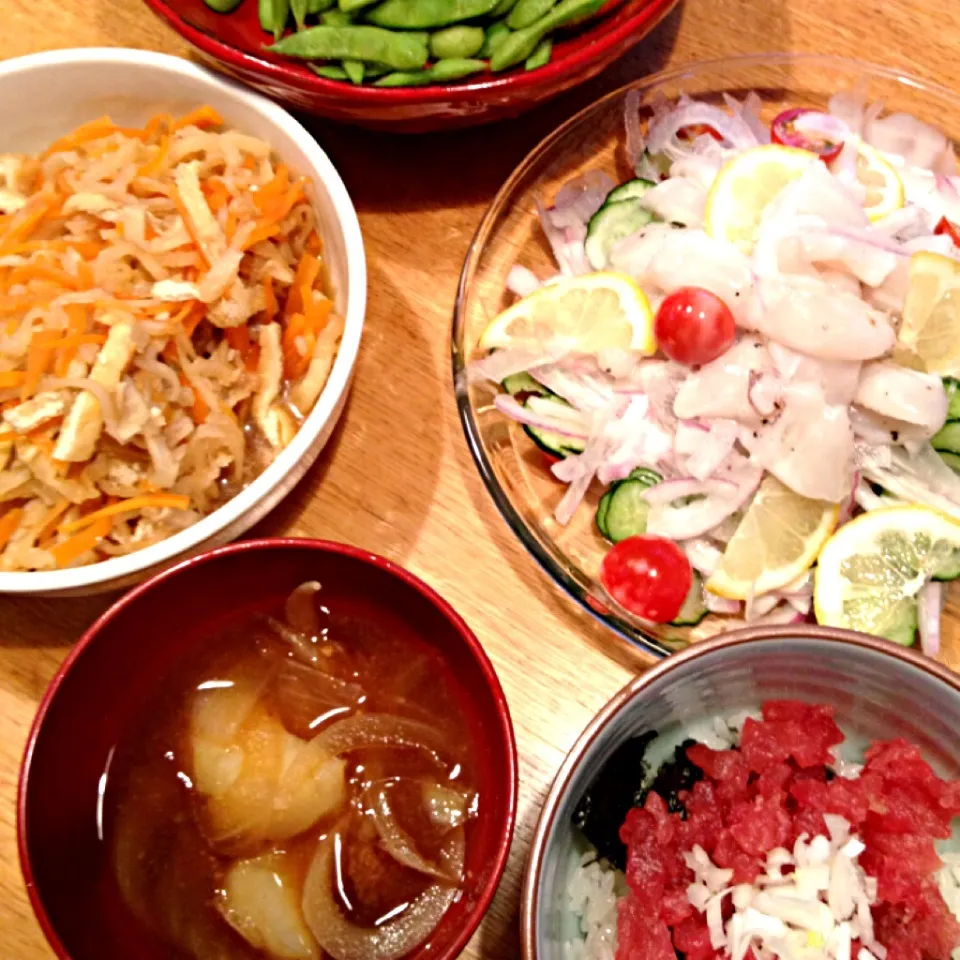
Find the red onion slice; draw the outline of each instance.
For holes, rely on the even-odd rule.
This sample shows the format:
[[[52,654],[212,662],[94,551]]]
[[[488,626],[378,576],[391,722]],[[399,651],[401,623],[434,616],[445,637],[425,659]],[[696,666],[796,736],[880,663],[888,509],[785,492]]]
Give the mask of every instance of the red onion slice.
[[[943,607],[946,598],[946,594],[943,583],[938,581],[929,581],[920,590],[917,597],[918,624],[921,649],[925,655],[933,657],[937,655],[940,649],[941,641],[941,620]]]
[[[334,833],[319,843],[305,881],[302,904],[306,923],[323,950],[336,960],[399,960],[429,937],[457,895],[457,887],[434,884],[407,906],[401,915],[373,928],[360,927],[350,922],[334,899],[334,854],[343,845],[340,833]]]
[[[588,424],[583,418],[579,424],[574,419],[546,413],[536,412],[521,404],[514,398],[505,394],[500,394],[495,398],[494,405],[498,411],[520,423],[573,439],[587,440],[588,434]],[[551,407],[562,409],[557,403],[550,403]],[[577,413],[571,409],[571,413]]]
[[[509,291],[520,298],[525,298],[540,288],[541,283],[534,273],[529,268],[516,264],[510,268],[506,280],[506,286]]]

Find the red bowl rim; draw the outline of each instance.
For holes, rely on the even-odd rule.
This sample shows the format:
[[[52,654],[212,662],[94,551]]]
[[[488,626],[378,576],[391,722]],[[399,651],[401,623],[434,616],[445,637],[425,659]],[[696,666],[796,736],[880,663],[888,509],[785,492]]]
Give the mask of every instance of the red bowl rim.
[[[562,762],[543,802],[528,851],[522,884],[520,915],[521,957],[525,960],[537,960],[539,927],[537,921],[537,908],[548,837],[555,821],[561,799],[584,754],[602,735],[612,720],[631,702],[662,677],[691,661],[722,652],[727,648],[760,643],[776,644],[780,641],[793,638],[858,647],[880,654],[892,661],[907,665],[927,674],[942,682],[960,696],[960,676],[945,665],[916,651],[877,637],[846,629],[809,624],[779,626],[751,626],[727,632],[696,643],[662,660],[625,684],[599,711],[584,729]]]
[[[277,549],[310,549],[338,555],[369,564],[398,579],[419,593],[451,623],[475,659],[494,698],[501,733],[507,746],[507,821],[492,861],[493,868],[475,900],[462,928],[454,940],[435,960],[453,960],[460,954],[486,914],[498,887],[509,856],[516,822],[518,790],[518,761],[515,735],[508,703],[492,663],[477,637],[453,607],[431,587],[409,571],[383,556],[346,544],[321,539],[280,537],[246,540],[203,552],[161,572],[140,584],[119,598],[87,628],[62,663],[45,691],[30,729],[18,777],[17,806],[17,842],[20,865],[29,900],[45,938],[60,960],[73,960],[56,932],[38,893],[27,846],[26,811],[27,788],[34,749],[48,711],[65,677],[105,626],[122,611],[134,604],[155,586],[193,567],[212,562],[221,556]]]
[[[610,29],[609,20],[617,16],[617,9],[579,36],[575,47],[568,51],[561,50],[546,66],[531,71],[513,70],[496,79],[481,79],[448,85],[402,88],[354,86],[316,76],[294,62],[274,63],[224,42],[188,22],[165,0],[144,0],[151,9],[197,49],[237,70],[252,72],[262,77],[306,93],[324,94],[348,104],[380,105],[423,104],[457,104],[476,100],[478,95],[532,91],[549,86],[596,60],[651,22],[655,26],[679,0],[648,0],[632,15]]]

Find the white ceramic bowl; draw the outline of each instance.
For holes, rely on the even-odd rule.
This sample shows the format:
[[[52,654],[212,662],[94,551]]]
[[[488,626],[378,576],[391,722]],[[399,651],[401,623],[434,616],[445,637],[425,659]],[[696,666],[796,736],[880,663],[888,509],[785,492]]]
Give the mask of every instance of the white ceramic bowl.
[[[140,551],[87,566],[55,571],[0,573],[0,594],[77,595],[126,587],[187,556],[237,538],[275,506],[303,476],[328,439],[344,405],[361,338],[366,303],[366,263],[357,215],[342,181],[328,157],[302,125],[276,104],[181,58],[130,49],[89,48],[30,55],[0,63],[0,101],[4,104],[0,135],[0,152],[35,152],[82,123],[106,114],[122,125],[142,125],[150,115],[161,110],[181,114],[203,103],[215,107],[230,126],[264,139],[291,168],[312,181],[311,199],[317,211],[338,311],[345,317],[345,333],[328,382],[293,441],[260,476],[230,501],[188,529]]]

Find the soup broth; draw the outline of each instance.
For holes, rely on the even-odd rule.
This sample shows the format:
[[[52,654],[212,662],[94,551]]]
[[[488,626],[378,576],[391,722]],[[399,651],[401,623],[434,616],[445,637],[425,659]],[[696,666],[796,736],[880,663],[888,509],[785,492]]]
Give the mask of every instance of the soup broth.
[[[426,940],[462,887],[465,851],[479,803],[468,731],[447,666],[434,650],[413,636],[390,633],[312,583],[300,586],[282,607],[229,626],[170,677],[128,737],[117,744],[108,772],[103,805],[103,833],[110,850],[110,869],[127,907],[179,957],[207,960],[323,960],[384,960],[402,957]]]

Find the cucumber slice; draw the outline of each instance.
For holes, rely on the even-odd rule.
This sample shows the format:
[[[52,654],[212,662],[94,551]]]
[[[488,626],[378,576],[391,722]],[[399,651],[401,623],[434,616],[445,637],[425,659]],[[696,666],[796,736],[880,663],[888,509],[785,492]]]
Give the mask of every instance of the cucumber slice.
[[[949,402],[947,417],[947,421],[960,420],[960,381],[952,377],[947,377],[943,379],[943,383]]]
[[[670,624],[677,626],[693,626],[699,624],[709,612],[704,601],[702,580],[697,573],[693,571],[691,587],[678,615]]]
[[[937,569],[933,575],[932,579],[939,581],[951,581],[960,578],[960,551],[955,551],[948,560],[944,561]]]
[[[946,452],[954,454],[960,454],[960,421],[947,422],[931,439],[931,443],[938,452]]]
[[[502,380],[502,385],[508,394],[515,396],[519,394],[533,394],[541,396],[549,396],[549,391],[529,374],[525,372],[521,372],[515,374],[509,375]]]
[[[538,447],[548,454],[562,459],[569,455],[582,453],[585,447],[584,441],[547,431],[540,428],[524,425],[523,429]],[[569,408],[569,404],[552,394],[545,396],[528,397],[524,402],[524,406],[531,407],[531,400],[548,403],[556,403]]]
[[[606,517],[615,488],[614,487],[604,493],[599,502],[595,517],[595,521],[598,528],[601,533],[606,539],[610,539],[609,532],[606,523]]]
[[[939,454],[942,460],[955,471],[960,472],[960,455],[949,451],[940,451]]]
[[[626,238],[652,221],[653,213],[644,207],[639,199],[629,199],[616,202],[606,201],[589,221],[585,243],[585,253],[593,270],[601,270],[607,266],[610,250],[617,241]]]
[[[662,481],[662,476],[655,471],[647,467],[642,466],[634,469],[629,475],[627,479],[635,480],[639,480],[643,482],[649,487],[657,484]]]
[[[672,161],[665,153],[653,154],[645,150],[641,158],[640,165],[643,165],[643,160],[647,161],[647,166],[650,166],[663,177],[668,177]]]
[[[616,543],[631,536],[642,534],[646,531],[647,517],[650,507],[644,496],[650,486],[641,481],[628,479],[619,483],[612,492],[609,506],[604,517],[604,521],[610,541]]]
[[[637,178],[626,182],[616,187],[610,191],[605,199],[604,204],[623,201],[633,199],[639,199],[643,196],[652,188],[657,185],[652,181],[641,178]]]
[[[917,607],[915,602],[905,606],[904,612],[899,621],[888,629],[883,636],[889,640],[903,646],[911,646],[915,642],[918,626]]]

